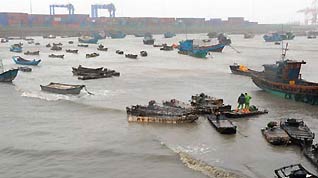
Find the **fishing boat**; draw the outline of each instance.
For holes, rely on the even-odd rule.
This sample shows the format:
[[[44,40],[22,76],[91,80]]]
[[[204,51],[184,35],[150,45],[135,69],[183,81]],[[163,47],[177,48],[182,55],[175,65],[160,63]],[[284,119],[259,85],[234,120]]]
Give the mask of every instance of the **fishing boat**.
[[[78,47],[85,47],[85,48],[89,47],[89,45],[79,44],[78,43]]]
[[[203,93],[202,93],[200,94],[199,94],[191,96],[191,103],[190,103],[193,108],[194,112],[197,114],[211,114],[215,112],[216,110],[220,112],[232,111],[231,110],[231,105],[226,105],[223,103],[223,99],[221,99],[209,96]]]
[[[76,49],[66,49],[67,54],[68,53],[72,53],[77,54],[78,52],[78,50]]]
[[[218,132],[222,134],[236,134],[237,126],[236,126],[229,120],[228,120],[221,116],[212,115],[208,115],[207,118],[211,124],[212,125],[213,125]],[[216,118],[219,117],[221,118]]]
[[[189,55],[194,57],[201,58],[206,58],[207,54],[208,54],[208,50],[206,49],[195,48],[193,44],[193,40],[186,40],[184,41],[180,41],[179,44],[180,44],[179,47],[179,52],[177,53],[182,54]]]
[[[137,59],[138,55],[130,54],[126,54],[125,57],[128,58],[133,59]]]
[[[104,45],[100,44],[97,49],[97,50],[102,51],[108,51],[108,48],[104,47]]]
[[[50,43],[46,45],[47,48],[51,48],[52,47]]]
[[[53,51],[61,51],[62,49],[63,48],[57,45],[52,45],[54,46],[50,49]]]
[[[220,35],[219,33],[217,37],[219,44],[222,44],[227,46],[231,45],[232,42],[230,38],[224,33],[220,33]]]
[[[36,43],[34,44],[36,45],[40,45],[40,43],[38,42]]]
[[[244,33],[244,39],[251,39],[255,37],[255,34],[251,33]]]
[[[233,74],[247,76],[251,76],[251,72],[252,73],[256,71],[250,69],[245,66],[240,64],[235,63],[232,65],[230,65],[230,69]]]
[[[91,58],[100,56],[99,55],[99,54],[94,52],[95,53],[86,54],[86,58]]]
[[[318,178],[317,176],[313,174],[308,171],[300,164],[296,164],[288,166],[287,166],[277,169],[274,171],[277,178]]]
[[[198,119],[198,116],[191,113],[188,113],[188,111],[183,109],[177,108],[160,106],[153,100],[149,102],[147,106],[136,105],[131,107],[126,107],[126,109],[128,117],[128,121],[131,122],[152,123],[159,123],[176,124],[187,123],[191,123]]]
[[[180,101],[176,99],[170,99],[172,100],[164,101],[162,102],[163,106],[171,107],[180,108],[192,110],[194,109],[190,104]]]
[[[15,44],[11,46],[10,49],[11,52],[15,52],[19,53],[22,52],[22,46],[19,44]]]
[[[1,38],[1,43],[7,43],[9,40],[6,38]]]
[[[68,44],[74,44],[74,41],[68,41]]]
[[[103,67],[97,68],[90,68],[84,67],[80,65],[77,68],[73,67],[72,68],[73,75],[84,75],[88,73],[101,73],[104,69]]]
[[[81,65],[77,68],[73,67],[72,69],[73,75],[79,76],[78,79],[83,80],[97,79],[102,78],[119,77],[120,75],[120,73],[115,71],[115,70],[108,69],[103,67],[99,68],[90,68],[82,67]]]
[[[126,36],[126,34],[120,31],[116,32],[109,33],[109,34],[112,39],[119,39],[127,37]]]
[[[270,144],[275,145],[286,145],[290,143],[290,138],[288,134],[282,129],[280,127],[277,122],[273,121],[268,123],[266,128],[262,128],[261,131],[264,137]]]
[[[209,52],[222,52],[226,45],[224,44],[219,43],[219,44],[212,45],[206,46],[199,46],[199,48],[203,50],[207,50]]]
[[[272,94],[282,97],[286,99],[290,99],[301,102],[308,103],[313,105],[318,104],[318,83],[309,82],[301,78],[300,70],[302,65],[307,63],[304,61],[297,61],[285,59],[287,48],[287,44],[285,49],[282,55],[282,60],[276,62],[276,64],[264,65],[264,72],[252,72],[252,79],[255,85],[264,90]]]
[[[12,58],[16,64],[23,65],[37,65],[41,62],[40,58],[39,60],[34,59],[32,60],[28,60],[23,58],[19,56],[13,56]]]
[[[312,145],[303,149],[303,152],[305,156],[306,157],[310,160],[309,161],[317,167],[318,167],[318,144],[313,144],[315,145]]]
[[[144,34],[140,33],[135,33],[134,36],[137,37],[144,37]]]
[[[164,45],[161,49],[160,47],[160,50],[167,51],[173,51],[174,50],[173,46]]]
[[[28,67],[18,67],[19,71],[26,72],[31,72],[32,70],[32,68]]]
[[[80,43],[84,43],[95,44],[98,42],[98,38],[97,38],[90,36],[82,36],[78,38],[78,40]]]
[[[39,55],[40,51],[36,51],[32,52],[28,51],[23,54],[25,55]]]
[[[12,82],[16,77],[18,73],[19,69],[13,69],[6,71],[4,71],[3,67],[2,60],[0,60],[0,82]]]
[[[318,31],[308,31],[307,33],[306,31],[307,39],[316,39],[318,34]]]
[[[153,44],[153,48],[154,47],[158,48],[156,47],[162,47],[166,44]]]
[[[61,55],[51,54],[47,57],[54,58],[59,58],[63,59],[64,57],[64,55]]]
[[[229,118],[240,118],[251,117],[259,115],[268,114],[268,111],[266,110],[260,110],[255,106],[251,105],[249,111],[234,110],[230,111],[223,112],[224,115]]]
[[[281,120],[280,125],[281,128],[286,131],[286,133],[290,136],[291,140],[292,143],[297,144],[303,146],[311,145],[315,136],[315,135],[304,122],[302,119],[286,118]]]
[[[62,46],[63,44],[59,42],[60,43],[53,43],[53,46]]]
[[[152,35],[148,33],[149,34],[145,34],[143,41],[144,44],[147,45],[153,45],[155,41],[155,40]]]
[[[72,85],[59,83],[55,83],[51,82],[50,84],[46,85],[40,85],[42,91],[51,92],[51,93],[64,94],[68,94],[75,95],[79,94],[82,89],[85,88],[85,85]]]
[[[149,56],[147,55],[149,54],[145,51],[140,51],[140,55],[143,57]]]
[[[292,40],[296,37],[295,36],[292,32],[281,33],[275,32],[273,33],[269,33],[264,35],[263,38],[265,41],[266,42],[274,42],[286,40]]]
[[[118,50],[116,50],[116,54],[118,54],[123,55],[124,53],[124,51]]]
[[[165,33],[164,34],[164,38],[172,38],[176,36],[176,34],[171,32],[167,32]]]

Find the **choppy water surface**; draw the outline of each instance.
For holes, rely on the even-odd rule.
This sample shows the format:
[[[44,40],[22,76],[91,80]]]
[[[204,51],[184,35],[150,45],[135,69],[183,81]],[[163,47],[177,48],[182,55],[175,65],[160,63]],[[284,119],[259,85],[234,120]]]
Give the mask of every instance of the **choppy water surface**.
[[[129,37],[117,40],[108,39],[99,41],[109,48],[108,52],[100,52],[100,57],[86,59],[84,54],[95,51],[97,45],[92,45],[88,48],[77,48],[77,41],[73,46],[66,42],[76,38],[46,40],[36,36],[35,41],[40,42],[41,46],[29,45],[25,43],[24,50],[40,50],[42,62],[29,73],[20,73],[13,84],[0,84],[0,121],[0,177],[72,177],[81,178],[92,177],[96,178],[107,177],[121,178],[136,177],[168,178],[175,177],[218,177],[248,177],[267,178],[274,177],[273,170],[290,164],[301,163],[310,170],[316,171],[302,154],[300,148],[293,146],[274,147],[268,144],[262,136],[260,131],[269,121],[287,117],[302,118],[314,132],[318,132],[317,123],[318,109],[314,106],[289,101],[267,94],[255,86],[249,78],[231,74],[228,66],[235,62],[245,64],[254,69],[261,70],[262,64],[275,62],[279,57],[281,52],[280,47],[270,43],[264,43],[260,35],[250,40],[246,40],[241,36],[232,36],[233,45],[242,53],[237,53],[228,47],[220,54],[216,53],[203,60],[177,54],[177,51],[167,52],[142,44],[142,38]],[[127,123],[125,107],[134,104],[145,104],[152,99],[160,101],[174,98],[188,102],[191,95],[202,92],[224,99],[225,103],[235,106],[237,98],[241,92],[249,92],[253,98],[252,103],[262,108],[268,109],[271,113],[259,117],[234,121],[240,131],[234,136],[219,135],[204,117],[193,124],[173,125],[141,124]],[[318,50],[317,52],[318,40],[308,40],[304,37],[296,37],[289,45],[288,58],[308,61],[302,70],[303,77],[308,80],[318,82]],[[71,67],[80,65],[91,67],[104,66],[121,72],[121,76],[117,78],[82,81],[72,76]],[[57,82],[75,84],[85,84],[94,95],[89,95],[83,92],[78,96],[66,96],[42,92],[39,86],[50,82]],[[53,52],[44,46],[50,42],[63,42],[63,50],[76,48],[80,49],[80,54],[65,54],[65,59],[52,59],[47,56]],[[12,41],[7,44],[0,44],[0,54],[6,69],[17,67],[10,58],[14,53],[9,53],[9,45],[19,41]],[[137,60],[128,59],[114,53],[117,48],[133,54],[145,49],[149,53],[148,57]],[[179,35],[175,38],[165,39],[158,35],[156,43],[176,43],[186,35]],[[203,34],[189,35],[189,38],[206,38]]]

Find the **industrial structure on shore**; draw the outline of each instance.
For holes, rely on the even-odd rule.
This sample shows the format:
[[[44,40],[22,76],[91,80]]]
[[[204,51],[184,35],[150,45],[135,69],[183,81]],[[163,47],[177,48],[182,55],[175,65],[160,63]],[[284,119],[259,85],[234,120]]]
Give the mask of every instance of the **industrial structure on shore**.
[[[49,6],[50,10],[50,14],[38,14],[18,13],[14,13],[4,12],[0,13],[0,27],[49,27],[53,26],[56,27],[60,26],[73,27],[96,26],[114,25],[133,26],[143,26],[160,24],[165,25],[176,25],[180,24],[191,25],[224,25],[228,24],[239,25],[243,25],[258,24],[255,22],[251,22],[247,21],[242,17],[230,17],[224,21],[220,18],[207,20],[204,18],[167,18],[145,17],[116,17],[116,10],[115,5],[111,3],[112,4],[95,4],[91,5],[91,17],[87,14],[76,14],[74,5],[70,4],[53,4]],[[65,8],[68,10],[68,14],[55,14],[55,8]],[[102,9],[108,10],[109,14],[109,17],[99,17],[98,11]]]

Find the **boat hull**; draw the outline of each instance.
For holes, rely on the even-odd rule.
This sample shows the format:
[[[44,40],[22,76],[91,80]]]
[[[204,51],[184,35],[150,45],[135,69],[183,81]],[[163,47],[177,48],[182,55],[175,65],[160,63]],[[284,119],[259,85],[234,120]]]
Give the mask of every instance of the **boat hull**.
[[[12,58],[16,64],[21,65],[31,65],[35,66],[39,64],[41,61],[42,60],[37,60],[27,61],[23,61],[17,60],[19,59],[15,56],[13,57]]]
[[[265,110],[266,111],[258,111],[242,112],[238,112],[234,111],[228,112],[224,112],[224,115],[229,118],[242,118],[255,116],[269,113]]]
[[[273,127],[275,128],[266,128],[261,130],[262,133],[264,137],[270,144],[275,145],[286,145],[290,143],[290,138],[286,132],[282,129],[278,127]]]
[[[215,116],[209,116],[207,117],[209,121],[215,128],[219,133],[224,134],[236,134],[237,126],[233,125],[231,121],[224,119],[220,119],[218,122],[215,118]]]
[[[302,102],[314,105],[318,105],[318,86],[306,86],[298,85],[292,86],[288,84],[282,84],[268,81],[263,78],[259,77],[256,75],[252,75],[252,80],[255,85],[267,92],[272,94],[286,99],[290,99],[295,101]]]
[[[217,45],[205,46],[201,46],[200,49],[207,50],[209,52],[222,52],[225,46],[225,44],[215,44]]]
[[[83,85],[79,85],[75,88],[65,89],[54,88],[49,86],[50,85],[46,86],[40,85],[42,91],[44,91],[52,93],[61,94],[65,94],[76,95],[80,93],[81,91],[85,86]]]
[[[0,82],[12,82],[16,77],[18,73],[19,69],[14,69],[7,71],[0,74]]]
[[[198,117],[194,115],[184,116],[137,116],[129,114],[128,117],[128,121],[131,122],[149,123],[157,123],[174,124],[191,123],[198,119]]]

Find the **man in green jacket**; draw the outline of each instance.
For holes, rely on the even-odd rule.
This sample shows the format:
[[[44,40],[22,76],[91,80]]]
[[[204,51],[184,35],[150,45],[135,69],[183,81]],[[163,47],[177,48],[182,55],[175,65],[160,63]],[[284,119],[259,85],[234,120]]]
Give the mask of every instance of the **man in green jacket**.
[[[245,95],[245,108],[248,112],[250,108],[250,101],[252,98],[253,97],[249,96],[246,92]]]

